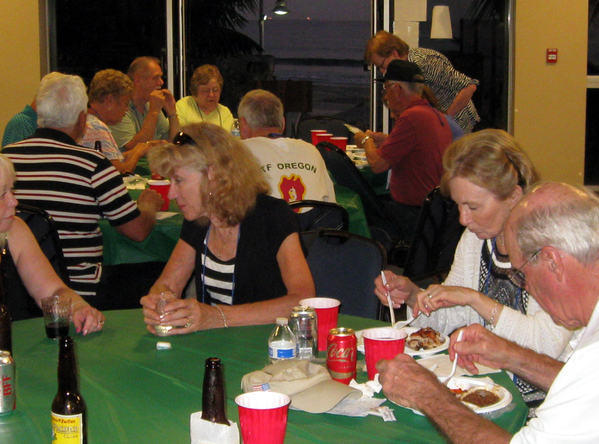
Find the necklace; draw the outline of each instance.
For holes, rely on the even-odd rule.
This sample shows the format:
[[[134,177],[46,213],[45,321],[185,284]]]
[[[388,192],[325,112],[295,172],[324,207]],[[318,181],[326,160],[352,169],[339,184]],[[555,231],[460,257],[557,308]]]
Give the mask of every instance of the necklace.
[[[489,263],[487,267],[487,273],[483,290],[483,294],[489,297],[494,300],[489,294],[491,282],[492,267],[496,253],[496,238],[493,238],[491,245],[491,250],[489,259]],[[522,297],[522,288],[517,287],[517,291],[516,296],[514,303],[511,308],[519,311],[520,302]],[[487,325],[486,321],[484,321],[484,325]]]
[[[101,115],[99,111],[94,108],[94,107],[90,105],[89,108],[93,111],[92,114],[96,116],[98,118],[103,122],[104,122],[104,120]]]
[[[217,104],[217,107],[214,109],[217,111],[219,118],[220,127],[222,127],[223,126],[222,121],[222,117],[219,109]],[[199,115],[203,123],[205,120],[203,116],[203,112],[199,106],[198,107]],[[208,115],[210,114],[206,114],[206,117],[210,116]],[[197,102],[196,105],[197,107]]]

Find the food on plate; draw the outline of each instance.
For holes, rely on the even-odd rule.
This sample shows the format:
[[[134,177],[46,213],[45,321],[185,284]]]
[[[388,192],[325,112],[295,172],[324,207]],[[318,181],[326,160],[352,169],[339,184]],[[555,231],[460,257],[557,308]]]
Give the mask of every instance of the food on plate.
[[[474,387],[464,392],[457,394],[458,398],[463,402],[474,405],[481,408],[490,406],[495,404],[500,401],[499,395],[495,391],[489,390],[484,387]]]
[[[445,338],[441,334],[441,333],[429,327],[425,327],[409,335],[407,342],[407,346],[411,349],[416,351],[429,350],[440,346],[445,343]]]

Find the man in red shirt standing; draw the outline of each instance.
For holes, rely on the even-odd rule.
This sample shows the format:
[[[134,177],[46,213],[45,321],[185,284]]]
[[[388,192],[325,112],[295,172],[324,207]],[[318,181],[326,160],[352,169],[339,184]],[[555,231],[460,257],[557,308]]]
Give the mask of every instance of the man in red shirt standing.
[[[394,60],[389,63],[384,77],[383,98],[385,104],[396,118],[395,124],[389,136],[369,131],[355,134],[356,145],[364,147],[368,162],[374,173],[380,173],[391,169],[390,182],[390,190],[393,201],[388,203],[390,208],[405,228],[399,236],[410,241],[416,225],[419,209],[429,192],[439,185],[443,170],[442,162],[444,151],[452,141],[452,134],[447,120],[444,115],[434,108],[421,96],[424,82],[424,77],[416,64],[402,60]]]

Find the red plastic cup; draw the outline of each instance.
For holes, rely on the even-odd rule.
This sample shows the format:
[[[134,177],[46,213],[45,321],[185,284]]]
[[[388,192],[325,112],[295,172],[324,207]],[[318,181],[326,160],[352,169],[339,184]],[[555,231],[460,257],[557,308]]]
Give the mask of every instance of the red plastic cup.
[[[314,129],[312,130],[311,131],[311,137],[312,143],[313,145],[317,145],[318,142],[316,138],[316,134],[319,133],[327,133],[327,130],[321,129]]]
[[[330,133],[324,133],[320,132],[315,134],[317,144],[322,142],[325,141],[330,141],[333,135]]]
[[[248,392],[235,397],[235,401],[238,406],[239,420],[242,438],[244,444],[283,444],[285,439],[288,411],[290,402],[290,398],[286,395],[275,392]]]
[[[337,327],[338,316],[340,301],[331,298],[321,297],[302,299],[299,305],[306,305],[314,308],[317,316],[317,320],[318,340],[317,338],[318,351],[327,351],[327,337],[330,330]]]
[[[168,211],[170,203],[168,196],[170,185],[170,180],[148,180],[148,184],[149,188],[158,192],[162,196],[164,203],[160,210],[161,211]]]
[[[347,144],[348,142],[348,138],[346,137],[333,137],[328,141],[331,143],[344,151],[346,151]]]
[[[364,341],[365,357],[368,376],[368,380],[374,380],[375,375],[378,373],[376,369],[376,363],[383,359],[392,359],[398,354],[404,352],[407,334],[404,330],[400,330],[389,327],[375,328],[365,330],[362,334]]]

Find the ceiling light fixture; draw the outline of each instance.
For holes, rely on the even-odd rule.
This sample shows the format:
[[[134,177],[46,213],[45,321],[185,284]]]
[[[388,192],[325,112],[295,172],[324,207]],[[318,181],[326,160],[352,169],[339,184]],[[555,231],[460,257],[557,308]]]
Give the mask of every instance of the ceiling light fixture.
[[[273,8],[273,12],[278,15],[284,15],[290,12],[287,7],[286,5],[286,1],[284,0],[276,0],[275,7]]]

